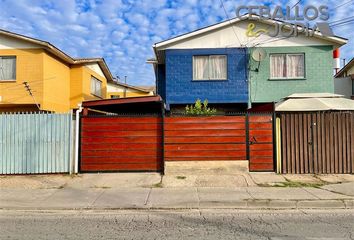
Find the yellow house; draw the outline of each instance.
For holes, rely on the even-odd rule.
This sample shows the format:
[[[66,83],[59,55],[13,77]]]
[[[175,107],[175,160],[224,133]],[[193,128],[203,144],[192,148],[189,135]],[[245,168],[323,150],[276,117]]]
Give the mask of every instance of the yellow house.
[[[3,30],[0,30],[0,112],[37,111],[67,112],[71,109],[76,109],[81,101],[107,98],[107,83],[114,81],[111,73],[103,58],[94,58],[76,59],[71,57],[54,46],[47,42]]]
[[[154,95],[154,87],[139,87],[126,84],[114,81],[115,82],[108,82],[107,85],[107,98],[118,98],[135,97],[139,97],[150,96]]]

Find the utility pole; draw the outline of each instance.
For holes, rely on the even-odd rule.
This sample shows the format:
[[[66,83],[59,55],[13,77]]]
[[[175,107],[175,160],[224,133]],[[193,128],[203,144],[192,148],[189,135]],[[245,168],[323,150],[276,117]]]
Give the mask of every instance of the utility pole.
[[[23,82],[24,86],[26,90],[30,95],[32,98],[38,109],[39,111],[40,109],[40,107],[35,98],[29,85],[28,82]]]
[[[124,79],[125,86],[124,91],[124,98],[126,98],[127,88],[126,86],[127,82],[127,76],[124,76],[125,81]]]

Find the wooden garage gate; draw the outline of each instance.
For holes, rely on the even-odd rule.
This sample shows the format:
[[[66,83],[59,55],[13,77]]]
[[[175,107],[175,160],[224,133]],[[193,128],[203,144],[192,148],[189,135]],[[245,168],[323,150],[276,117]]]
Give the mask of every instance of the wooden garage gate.
[[[305,113],[297,112],[295,113],[280,113],[281,129],[281,172],[284,173],[331,173],[335,174],[346,173],[354,173],[354,112],[313,112]]]
[[[81,117],[81,149],[80,172],[125,171],[162,171],[162,120],[161,116],[154,115],[144,116],[89,116]]]
[[[246,160],[246,145],[245,116],[216,116],[202,117],[194,116],[190,117],[186,116],[173,116],[165,118],[165,161],[207,161],[230,160]]]
[[[249,167],[250,171],[274,171],[273,117],[273,113],[242,113],[236,116],[214,116],[204,117],[192,116],[194,117],[178,116],[166,117],[164,125],[165,161],[219,161],[224,160],[228,161],[249,160]]]

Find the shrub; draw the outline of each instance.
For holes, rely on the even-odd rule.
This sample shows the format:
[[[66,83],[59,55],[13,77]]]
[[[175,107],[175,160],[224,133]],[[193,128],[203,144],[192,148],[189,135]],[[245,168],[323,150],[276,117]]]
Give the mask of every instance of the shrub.
[[[202,103],[200,99],[197,99],[194,105],[187,105],[185,109],[185,113],[189,115],[212,115],[216,113],[216,109],[208,107],[208,101],[206,98]]]

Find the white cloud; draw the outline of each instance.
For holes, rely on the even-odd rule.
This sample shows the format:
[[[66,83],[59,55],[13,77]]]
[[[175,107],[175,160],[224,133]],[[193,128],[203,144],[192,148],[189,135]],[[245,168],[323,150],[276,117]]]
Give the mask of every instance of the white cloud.
[[[66,0],[54,1],[34,0],[30,2],[26,0],[2,0],[0,7],[0,28],[45,40],[50,42],[74,57],[91,57],[104,56],[113,74],[113,75],[128,76],[128,83],[145,85],[154,83],[154,75],[151,65],[146,64],[145,60],[153,56],[152,45],[156,42],[221,21],[226,19],[224,11],[221,7],[219,0],[156,0],[152,1],[142,0]],[[235,16],[235,8],[240,5],[258,5],[267,3],[273,6],[289,4],[287,0],[272,1],[268,0],[263,1],[251,0],[224,0],[224,5],[230,18]],[[342,19],[349,16],[353,16],[354,4],[348,4],[331,12],[331,21]],[[335,33],[346,38],[351,38],[353,24],[334,27]],[[354,56],[354,43],[352,39],[341,49],[342,56],[348,60]],[[334,0],[326,2],[318,0],[304,0],[300,2],[301,7],[307,4],[316,5],[324,4],[332,7],[337,6],[342,3]],[[298,0],[292,0],[290,5],[295,4]]]

